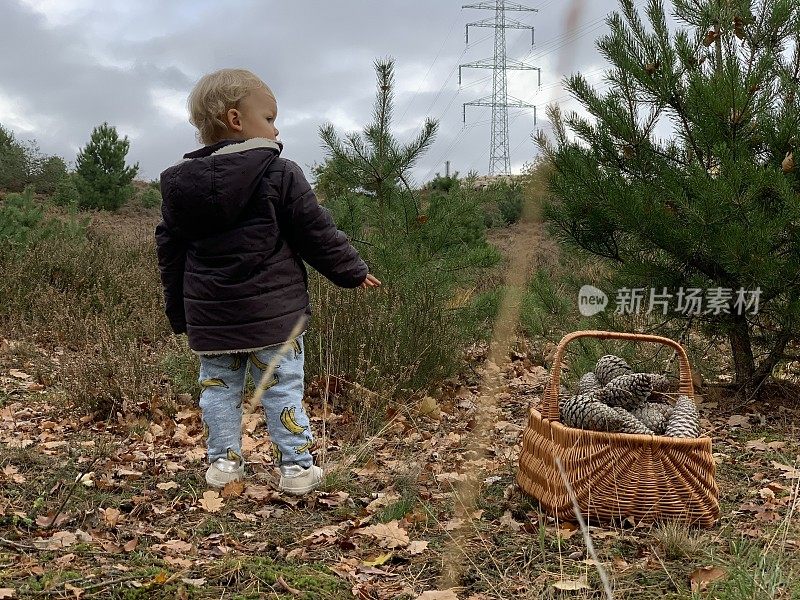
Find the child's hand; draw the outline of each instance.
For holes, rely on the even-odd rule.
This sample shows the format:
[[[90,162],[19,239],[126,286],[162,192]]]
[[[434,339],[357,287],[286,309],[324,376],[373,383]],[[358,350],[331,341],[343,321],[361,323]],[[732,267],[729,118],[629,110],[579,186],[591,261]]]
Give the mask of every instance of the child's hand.
[[[368,274],[365,279],[359,287],[361,288],[378,287],[381,285],[381,282],[375,277],[371,274]]]

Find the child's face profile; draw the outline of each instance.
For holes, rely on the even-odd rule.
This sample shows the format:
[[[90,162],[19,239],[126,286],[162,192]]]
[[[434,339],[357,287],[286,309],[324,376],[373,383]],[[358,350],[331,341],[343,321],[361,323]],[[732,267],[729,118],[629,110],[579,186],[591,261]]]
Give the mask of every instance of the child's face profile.
[[[279,132],[275,125],[277,114],[277,104],[274,97],[263,88],[257,88],[246,95],[239,103],[239,107],[235,109],[229,109],[226,114],[226,120],[231,136],[240,139],[262,138],[277,139]]]

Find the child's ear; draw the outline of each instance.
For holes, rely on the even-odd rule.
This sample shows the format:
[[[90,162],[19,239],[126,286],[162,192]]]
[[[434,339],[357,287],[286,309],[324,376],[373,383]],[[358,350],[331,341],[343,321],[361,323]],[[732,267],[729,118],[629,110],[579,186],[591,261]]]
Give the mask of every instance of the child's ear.
[[[232,130],[237,131],[241,131],[243,128],[240,118],[240,114],[238,110],[232,108],[227,111],[225,116],[225,120],[228,127]]]

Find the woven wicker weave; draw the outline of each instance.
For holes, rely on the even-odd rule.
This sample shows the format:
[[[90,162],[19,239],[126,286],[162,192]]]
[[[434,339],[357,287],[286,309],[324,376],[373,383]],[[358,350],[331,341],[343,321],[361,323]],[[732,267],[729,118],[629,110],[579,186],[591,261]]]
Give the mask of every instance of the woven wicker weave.
[[[559,422],[558,394],[562,361],[566,345],[577,338],[586,337],[660,343],[675,348],[678,357],[680,373],[679,392],[694,399],[690,365],[683,347],[671,339],[653,335],[600,331],[577,331],[564,336],[557,347],[549,383],[544,393],[541,413],[532,408],[524,435],[516,482],[524,492],[536,498],[547,512],[562,519],[575,520],[575,513],[567,488],[554,460],[559,457],[583,515],[599,521],[632,517],[638,522],[646,523],[674,519],[705,527],[715,523],[719,515],[718,490],[714,477],[715,471],[710,438],[684,439],[659,436],[610,433],[570,428]]]

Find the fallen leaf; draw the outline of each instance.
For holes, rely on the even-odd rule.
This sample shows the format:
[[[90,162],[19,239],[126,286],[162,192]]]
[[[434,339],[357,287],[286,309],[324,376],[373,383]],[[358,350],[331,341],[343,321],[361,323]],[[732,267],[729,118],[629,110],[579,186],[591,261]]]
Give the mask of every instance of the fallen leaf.
[[[75,554],[69,553],[59,557],[55,559],[56,564],[63,568],[67,567],[75,558]]]
[[[45,549],[57,549],[69,547],[77,542],[77,537],[74,533],[67,531],[60,531],[54,533],[50,538],[44,539],[39,538],[33,541],[35,546]]]
[[[123,550],[126,552],[131,552],[135,550],[138,544],[139,540],[139,538],[134,538],[123,545]]]
[[[191,568],[192,564],[190,560],[178,557],[169,556],[165,556],[164,560],[168,564],[172,566],[177,567],[181,569],[187,569]]]
[[[207,491],[203,493],[203,497],[200,503],[201,506],[205,511],[214,513],[219,511],[223,507],[224,503],[218,492],[214,491]]]
[[[43,528],[60,527],[64,524],[72,519],[73,515],[69,513],[61,513],[55,517],[55,522],[53,522],[53,515],[38,515],[35,521],[37,525]]]
[[[441,411],[437,402],[432,396],[425,396],[419,404],[418,411],[421,416],[426,416],[438,420],[441,416]]]
[[[257,520],[256,516],[252,514],[249,514],[238,511],[233,512],[234,517],[241,521],[246,522],[256,522]]]
[[[119,553],[121,550],[120,546],[109,540],[100,540],[100,544],[103,550],[111,554]]]
[[[360,477],[370,477],[374,475],[379,471],[372,456],[363,467],[351,469],[353,473]]]
[[[95,474],[93,471],[88,473],[83,474],[79,474],[77,478],[76,477],[76,482],[80,483],[86,487],[91,487],[95,485],[94,478]]]
[[[67,446],[68,442],[65,440],[54,440],[45,442],[41,445],[44,449],[49,450]]]
[[[389,492],[385,493],[379,492],[376,498],[369,503],[365,508],[366,512],[370,514],[375,512],[379,509],[389,505],[390,504],[399,499],[399,495],[393,492]]]
[[[620,571],[624,571],[630,568],[630,564],[621,557],[619,556],[614,556],[612,560],[612,564],[615,570]]]
[[[156,484],[156,487],[161,490],[166,491],[173,489],[177,489],[178,488],[178,484],[177,483],[173,481],[168,481],[170,482],[164,482]]]
[[[459,518],[454,518],[441,525],[444,531],[453,531],[458,529],[464,524],[464,520]]]
[[[243,496],[256,500],[272,499],[277,497],[276,492],[267,486],[251,485],[247,485]]]
[[[522,527],[522,523],[518,522],[514,519],[510,510],[506,510],[502,516],[499,521],[501,527],[513,531],[519,531]]]
[[[232,498],[237,497],[241,495],[244,489],[244,482],[240,480],[234,480],[226,484],[222,490],[221,494],[222,498]]]
[[[194,587],[201,587],[206,584],[206,579],[204,578],[191,579],[187,578],[182,578],[181,581],[185,583]]]
[[[192,544],[178,539],[170,540],[162,544],[157,544],[152,546],[151,549],[155,551],[163,551],[166,553],[179,554],[177,555],[189,553],[193,548]]]
[[[394,552],[387,552],[379,555],[372,559],[363,561],[362,563],[364,566],[371,567],[381,566],[387,562],[394,556]]]
[[[750,428],[749,417],[745,415],[733,415],[728,418],[727,423],[730,426],[739,426],[743,428]]]
[[[724,578],[727,574],[725,570],[719,567],[711,566],[707,566],[696,569],[689,576],[692,593],[696,593],[705,590],[709,584]]]
[[[427,541],[416,540],[411,542],[410,542],[406,549],[407,552],[411,555],[415,555],[420,554],[426,550],[427,550],[429,542]]]
[[[103,514],[105,522],[111,527],[115,527],[119,521],[121,517],[121,512],[117,509],[109,507],[110,508],[106,508]]]
[[[65,590],[73,593],[76,599],[80,598],[84,592],[84,588],[77,587],[72,585],[65,581],[64,588]]]
[[[302,540],[308,542],[309,545],[326,545],[331,544],[336,540],[343,525],[329,525],[313,531],[312,533],[302,538]]]
[[[342,491],[332,493],[320,493],[317,498],[317,501],[324,506],[331,508],[340,507],[349,497],[349,493]]]
[[[14,378],[24,380],[31,379],[30,375],[20,370],[16,369],[9,369],[9,375]]]
[[[568,522],[562,522],[560,526],[557,531],[557,536],[564,540],[569,539],[579,531],[578,525]]]
[[[418,596],[415,600],[458,600],[458,596],[456,594],[453,590],[446,590],[442,591],[427,591]]]
[[[774,499],[775,497],[775,492],[771,489],[769,487],[765,487],[760,489],[758,493],[761,498],[764,499]]]
[[[449,472],[437,474],[435,479],[440,482],[463,482],[468,479],[468,475],[465,473]]]
[[[750,440],[746,442],[745,447],[747,449],[751,449],[756,450],[763,451],[767,450],[767,446],[763,437],[755,440]]]
[[[763,451],[770,450],[778,450],[782,449],[786,446],[786,442],[780,441],[765,442],[764,437],[746,442],[745,447],[748,449]]]
[[[143,474],[142,472],[138,471],[120,468],[116,470],[115,475],[118,477],[129,479],[136,479],[140,478]]]
[[[0,599],[7,599],[16,597],[16,592],[14,589],[10,588],[0,588]]]
[[[392,549],[392,548],[403,547],[407,546],[410,542],[407,532],[403,529],[399,527],[397,519],[386,523],[382,523],[368,526],[354,531],[353,534],[365,535],[373,537],[377,540],[380,546]]]
[[[800,478],[800,469],[792,466],[772,461],[772,466],[777,469],[783,471],[783,477],[790,479],[795,479]]]
[[[771,490],[775,493],[777,493],[782,491],[786,491],[790,488],[788,488],[779,483],[775,482],[770,482],[766,484],[766,488]]]
[[[554,588],[565,591],[570,591],[587,590],[592,588],[587,584],[585,576],[581,576],[578,580],[564,580],[551,584]]]

